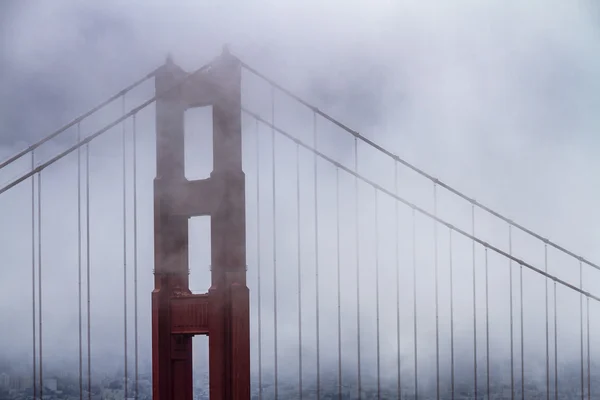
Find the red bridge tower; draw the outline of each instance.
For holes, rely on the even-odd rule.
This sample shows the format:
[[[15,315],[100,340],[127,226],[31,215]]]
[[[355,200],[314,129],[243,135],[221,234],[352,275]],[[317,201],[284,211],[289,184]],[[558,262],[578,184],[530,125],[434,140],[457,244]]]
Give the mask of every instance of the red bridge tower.
[[[157,158],[157,176],[154,183],[155,237],[155,288],[152,294],[153,400],[193,400],[192,358],[192,336],[201,334],[209,336],[210,397],[217,400],[250,399],[249,296],[246,279],[245,175],[242,169],[241,104],[241,67],[238,60],[226,51],[208,68],[190,76],[169,59],[156,75],[156,93],[161,95],[156,102]],[[184,173],[184,113],[188,108],[212,106],[213,118],[213,170],[207,179],[188,181]],[[206,294],[191,294],[188,283],[188,219],[195,216],[209,216],[211,220],[211,287]]]

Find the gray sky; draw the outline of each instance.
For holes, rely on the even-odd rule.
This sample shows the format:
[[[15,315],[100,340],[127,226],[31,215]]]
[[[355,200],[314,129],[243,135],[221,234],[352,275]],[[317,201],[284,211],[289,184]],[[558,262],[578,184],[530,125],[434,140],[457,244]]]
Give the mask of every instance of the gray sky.
[[[234,1],[200,5],[196,2],[106,1],[92,5],[62,0],[50,2],[17,2],[2,4],[0,98],[0,154],[7,155],[58,127],[162,63],[168,51],[188,71],[216,56],[225,42],[241,58],[318,106],[407,160],[524,225],[593,260],[600,259],[597,248],[599,191],[596,184],[600,91],[600,28],[598,8],[587,1],[454,1],[451,6],[441,1],[363,2],[318,2]],[[110,348],[119,363],[121,349],[112,344],[121,340],[122,232],[118,134],[119,128],[111,138],[102,139],[92,149],[92,187],[93,219],[93,266],[94,320],[99,331],[93,340],[97,353]],[[54,319],[47,323],[48,351],[60,351],[76,337],[77,263],[75,157],[44,174],[45,202],[49,202],[44,240],[44,265],[54,268],[43,295],[69,307],[45,306]],[[0,199],[5,227],[2,237],[11,270],[2,268],[0,282],[12,282],[2,296],[1,312],[23,325],[6,336],[15,339],[31,332],[29,183]],[[147,347],[152,254],[151,194],[153,171],[153,108],[140,113],[141,148],[140,167],[140,311],[144,327],[141,339]],[[278,187],[281,218],[295,218],[293,147],[282,139]],[[470,244],[462,242],[456,256],[465,259],[460,275],[461,321],[465,342],[470,341]],[[393,189],[393,163],[361,146],[361,171]],[[295,228],[279,241],[283,272],[281,294],[295,290]],[[352,166],[352,139],[323,123],[322,146],[334,157]],[[263,172],[263,269],[272,272],[269,218],[270,165],[266,157]],[[305,192],[304,260],[315,256],[312,247],[311,158],[303,158]],[[312,122],[310,113],[281,104],[281,125],[309,139]],[[431,208],[431,185],[401,171],[402,193],[427,208]],[[209,127],[203,110],[191,112],[187,124],[199,153],[187,152],[201,171],[207,171],[199,124]],[[334,233],[333,170],[322,170],[323,230]],[[439,213],[470,230],[470,207],[442,193]],[[294,364],[296,340],[295,314],[282,317],[280,352]],[[514,252],[543,268],[543,246],[515,234]],[[489,241],[506,249],[506,226],[481,216],[477,229]],[[249,78],[247,103],[264,116],[269,116],[268,91]],[[549,269],[577,282],[577,262],[551,253]],[[254,134],[248,122],[249,209],[255,210]],[[272,287],[265,283],[265,363],[270,364]],[[335,249],[328,238],[320,236],[326,279],[335,279]],[[374,229],[372,192],[362,188],[361,230]],[[382,239],[382,269],[389,282],[393,278],[393,242]],[[532,304],[543,300],[543,284],[524,274]],[[410,212],[403,210],[403,254],[410,258]],[[201,245],[192,252],[192,271],[208,263],[208,254]],[[82,129],[89,132],[119,113],[120,104]],[[426,237],[418,248],[424,263],[431,270],[431,240]],[[193,221],[192,237],[205,244],[208,224]],[[498,271],[495,283],[506,282],[506,262],[497,257],[490,265]],[[152,94],[151,84],[127,98],[128,108]],[[364,232],[364,262],[373,264],[372,236]],[[348,326],[353,325],[353,289],[348,289],[345,299]],[[342,208],[349,232],[353,230],[353,200]],[[249,279],[256,279],[256,251],[248,250]],[[26,352],[31,348],[30,338],[20,346],[0,342],[0,348]],[[295,313],[295,298],[281,301],[281,312]],[[204,291],[206,273],[192,274],[192,282]],[[440,254],[447,254],[447,231],[440,228]],[[426,280],[419,296],[431,302],[431,281]],[[392,235],[395,227],[384,217],[381,237]],[[353,249],[352,234],[342,235],[344,254]],[[40,151],[47,155],[66,145],[67,138]],[[543,329],[536,317],[543,308],[531,310],[532,329]],[[263,154],[270,154],[269,131],[264,127]],[[506,284],[492,304],[505,304]],[[255,214],[248,212],[249,233],[255,231]],[[394,209],[389,199],[379,210],[390,215]],[[346,196],[352,196],[352,180],[345,177]],[[594,274],[586,275],[587,290],[593,291]],[[20,307],[7,306],[17,294],[23,303]],[[506,336],[498,341],[498,354],[506,350]],[[395,329],[393,309],[384,323]],[[407,275],[405,289],[408,303],[412,283]],[[51,287],[67,278],[69,289]],[[505,306],[496,324],[506,324]],[[422,322],[426,334],[431,334],[431,323]],[[314,284],[314,277],[306,275],[307,288]],[[4,183],[17,172],[0,175]],[[335,323],[335,307],[326,312]],[[305,328],[310,333],[314,323],[307,320]],[[355,280],[349,278],[348,288],[356,288]],[[336,300],[324,293],[323,302]],[[425,320],[431,311],[426,302]],[[248,245],[256,247],[252,234]],[[27,168],[27,159],[17,169]]]

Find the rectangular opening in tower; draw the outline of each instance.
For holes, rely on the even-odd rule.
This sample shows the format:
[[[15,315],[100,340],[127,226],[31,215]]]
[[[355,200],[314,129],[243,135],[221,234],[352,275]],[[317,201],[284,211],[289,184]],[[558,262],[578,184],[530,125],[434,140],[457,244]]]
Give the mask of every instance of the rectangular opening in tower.
[[[185,156],[185,177],[189,180],[195,180],[208,178],[213,169],[213,134],[212,107],[203,107],[190,109],[186,111],[184,124]]]
[[[210,217],[194,217],[189,220],[188,228],[189,240],[189,268],[190,272],[189,281],[189,288],[194,294],[207,293],[211,283],[211,274],[210,270],[211,259],[211,255],[210,251],[211,247],[211,222]]]
[[[192,340],[193,350],[193,391],[195,399],[205,399],[209,398],[209,348],[208,346],[209,340],[208,336],[194,336]]]

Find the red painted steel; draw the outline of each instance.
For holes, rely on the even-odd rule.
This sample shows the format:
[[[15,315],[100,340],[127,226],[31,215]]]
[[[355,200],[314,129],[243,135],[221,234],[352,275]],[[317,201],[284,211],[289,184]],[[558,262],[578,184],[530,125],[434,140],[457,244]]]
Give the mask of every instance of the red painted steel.
[[[184,295],[180,297],[175,297],[170,300],[171,311],[171,334],[197,335],[206,335],[210,332],[208,331],[209,303],[209,297],[205,294],[200,295]]]
[[[157,175],[155,182],[155,288],[152,295],[153,363],[153,399],[158,400],[192,400],[192,335],[203,334],[209,335],[210,398],[215,399],[250,399],[249,293],[246,282],[245,176],[242,169],[241,104],[241,68],[237,60],[225,50],[207,71],[189,77],[184,84],[158,99],[156,105],[157,151]],[[208,180],[186,181],[184,171],[184,114],[187,108],[213,106],[213,170]],[[207,294],[191,295],[188,284],[188,218],[202,215],[211,217],[211,285]],[[169,60],[156,74],[156,92],[160,93],[178,84],[187,74]]]

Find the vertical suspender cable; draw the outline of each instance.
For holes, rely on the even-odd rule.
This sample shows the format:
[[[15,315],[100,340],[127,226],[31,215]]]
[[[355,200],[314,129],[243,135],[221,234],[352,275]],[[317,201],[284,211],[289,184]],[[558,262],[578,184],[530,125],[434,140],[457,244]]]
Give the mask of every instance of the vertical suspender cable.
[[[549,400],[550,398],[550,382],[549,359],[549,319],[548,296],[548,282],[547,278],[544,278],[545,290],[545,306],[546,328],[546,399]],[[548,270],[548,248],[546,243],[544,246],[544,270],[547,274]]]
[[[90,241],[90,165],[89,142],[86,145],[86,265],[87,300],[87,371],[88,377],[87,381],[88,385],[88,400],[91,400],[92,396],[91,391],[91,314],[91,274]]]
[[[378,221],[379,217],[378,206],[378,190],[375,188],[375,269],[376,291],[376,346],[377,352],[376,356],[377,362],[377,400],[381,399],[381,384],[380,371],[381,373],[380,364],[380,297],[379,288],[380,284],[379,279],[379,248],[378,244],[379,240],[379,226]]]
[[[418,400],[418,339],[417,316],[417,264],[416,253],[417,255],[416,246],[416,211],[413,207],[412,212],[412,244],[413,272],[413,314],[414,336],[414,378],[415,400]]]
[[[360,262],[359,255],[360,257],[359,238],[359,199],[358,180],[358,176],[355,176],[355,202],[356,210],[355,208],[356,216],[355,247],[356,255],[356,280],[357,318],[357,379],[358,400],[362,399],[361,353],[361,338],[360,289]],[[358,174],[358,142],[355,136],[354,143],[354,163],[355,161],[354,169],[356,174]]]
[[[262,370],[262,312],[261,289],[261,258],[260,211],[260,146],[259,125],[259,121],[255,120],[256,136],[256,180],[257,190],[256,194],[257,208],[257,259],[257,279],[258,323],[258,380],[259,390],[258,398],[261,400],[263,395]]]
[[[438,253],[438,225],[437,221],[433,220],[434,228],[434,252],[435,298],[435,315],[436,337],[436,399],[440,400],[440,376],[439,345],[439,276]],[[437,219],[437,184],[434,184],[433,189],[434,215]]]
[[[513,310],[513,274],[512,259],[509,259],[509,286],[510,308],[510,366],[511,388],[511,400],[514,400],[515,396],[514,373],[514,330],[513,323],[514,319]],[[508,239],[509,255],[513,256],[512,255],[512,225],[508,225]]]
[[[133,160],[133,243],[134,283],[134,335],[135,379],[135,400],[138,400],[139,396],[139,362],[138,339],[138,254],[137,249],[138,245],[137,230],[137,218],[138,214],[137,209],[137,118],[137,114],[133,114],[132,119]]]
[[[487,399],[490,399],[491,392],[490,391],[490,355],[489,320],[489,274],[488,253],[488,249],[489,248],[485,247],[485,297],[486,319],[486,379],[487,395]]]
[[[317,183],[318,173],[317,168],[318,164],[317,155],[315,152],[314,157],[314,188],[315,230],[314,234],[315,236],[315,276],[316,298],[316,372],[317,376],[316,389],[316,393],[317,399],[320,399],[320,386],[321,382],[320,369],[320,315],[319,310],[320,306],[319,285],[319,256],[318,233],[318,188]],[[317,131],[317,114],[313,112],[313,141],[315,150],[318,150]]]
[[[583,295],[581,294],[579,295],[580,299],[580,344],[581,372],[580,370],[581,377],[580,381],[581,385],[581,399],[584,400],[584,356],[583,329]],[[583,274],[582,267],[582,263],[580,260],[579,265],[579,276],[580,274],[579,286],[580,290],[583,290],[583,280],[582,276]]]
[[[554,384],[555,400],[558,400],[558,338],[557,329],[558,325],[557,320],[557,284],[554,280],[554,291],[553,295],[554,305]]]
[[[127,326],[127,195],[126,186],[127,182],[126,175],[126,132],[125,119],[122,124],[122,171],[123,185],[122,183],[123,195],[122,203],[123,211],[123,301],[124,345],[124,394],[125,398],[128,398],[128,350],[127,341],[128,337]],[[122,114],[125,115],[125,97],[123,94],[122,99]]]
[[[342,354],[341,331],[341,264],[340,241],[340,203],[339,188],[340,184],[339,179],[339,168],[336,166],[336,240],[337,262],[337,297],[338,313],[337,317],[338,327],[338,399],[342,400]]]
[[[276,231],[276,163],[275,156],[276,152],[275,147],[276,146],[275,139],[275,91],[274,87],[271,87],[271,99],[272,101],[271,106],[272,116],[271,114],[272,130],[272,184],[273,206],[273,293],[274,333],[274,391],[275,399],[278,399],[278,334],[277,311],[277,244],[276,240],[277,236]]]
[[[77,175],[78,183],[77,188],[78,218],[78,334],[79,360],[79,396],[80,400],[83,400],[83,354],[82,321],[82,231],[81,227],[82,223],[81,206],[81,146],[77,150]],[[77,125],[77,142],[81,143],[81,127],[79,123]]]
[[[524,323],[523,290],[523,268],[522,264],[519,265],[520,277],[520,319],[521,341],[521,396],[522,400],[525,400],[525,393],[524,389],[525,385],[525,381],[524,356]]]
[[[453,285],[453,267],[452,234],[452,229],[449,229],[449,258],[450,300],[450,333],[451,351],[450,355],[451,369],[451,400],[454,400],[455,396],[455,376],[454,353],[454,299],[453,292],[454,294]]]
[[[400,240],[399,229],[399,205],[398,201],[395,201],[395,244],[396,280],[396,296],[397,340],[397,398],[401,399],[401,337],[400,314],[400,261],[399,256],[400,252],[399,245]],[[398,163],[395,159],[394,164],[394,171],[395,193],[398,197],[399,194],[398,189]]]
[[[35,176],[31,176],[31,219],[32,223],[31,225],[32,261],[32,271],[31,269],[32,277],[32,327],[33,339],[32,343],[33,357],[33,398],[36,399],[37,393],[37,360],[36,337],[36,297],[35,290],[36,292],[35,269],[36,260],[35,241]],[[31,169],[34,170],[35,156],[35,152],[31,151]]]
[[[43,397],[43,348],[43,344],[42,337],[43,339],[42,326],[42,253],[41,233],[42,229],[42,195],[41,188],[42,176],[40,171],[38,174],[38,201],[37,205],[38,209],[38,282],[38,306],[39,312],[38,316],[39,330],[38,328],[39,336],[38,338],[39,342],[39,387],[40,399],[44,398]]]
[[[300,198],[300,147],[298,143],[296,143],[296,184],[297,206],[297,262],[298,270],[297,268],[298,290],[298,336],[299,344],[298,348],[299,366],[298,364],[299,372],[298,376],[299,386],[299,398],[302,399],[303,392],[302,387],[303,380],[302,377],[303,373],[302,358],[302,281],[301,254],[301,214],[300,209],[301,205]]]
[[[587,313],[586,311],[587,322],[586,327],[587,331],[586,335],[587,341],[587,381],[588,389],[587,387],[588,395],[588,400],[592,399],[591,398],[591,370],[590,347],[590,301],[589,297],[586,297],[586,306]]]
[[[473,239],[472,244],[472,258],[473,262],[472,266],[473,278],[473,333],[473,346],[474,354],[473,358],[474,366],[474,392],[475,400],[477,400],[478,396],[478,378],[477,374],[478,370],[477,365],[477,325],[476,296],[476,270],[475,247],[475,242]],[[475,236],[475,208],[473,204],[471,212],[472,220],[472,235]]]

